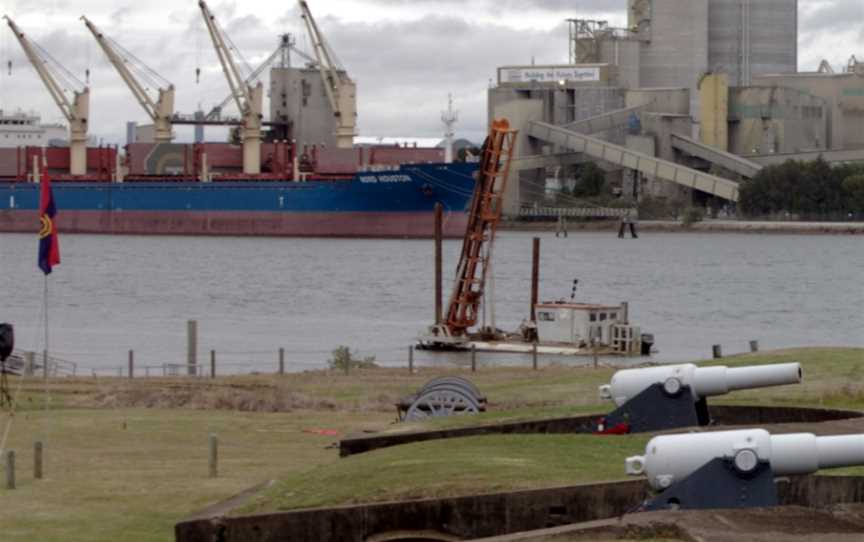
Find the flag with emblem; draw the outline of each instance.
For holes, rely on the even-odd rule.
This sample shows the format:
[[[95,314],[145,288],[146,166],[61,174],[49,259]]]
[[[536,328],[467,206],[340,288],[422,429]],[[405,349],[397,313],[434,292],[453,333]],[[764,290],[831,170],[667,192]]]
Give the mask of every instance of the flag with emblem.
[[[40,191],[40,220],[39,245],[38,265],[45,275],[50,274],[53,266],[60,264],[60,255],[58,234],[55,222],[57,210],[52,191],[50,179],[47,171],[43,170]]]

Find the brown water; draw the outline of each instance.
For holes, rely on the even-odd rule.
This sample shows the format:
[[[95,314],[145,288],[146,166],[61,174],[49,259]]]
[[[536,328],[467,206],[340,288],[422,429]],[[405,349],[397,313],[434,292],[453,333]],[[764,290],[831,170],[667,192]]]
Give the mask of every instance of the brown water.
[[[51,277],[49,289],[50,352],[79,363],[84,370],[125,366],[128,349],[135,349],[137,366],[185,362],[185,320],[198,319],[201,360],[213,348],[224,371],[273,370],[279,346],[286,349],[289,370],[323,367],[332,349],[344,344],[387,365],[406,364],[408,344],[433,318],[431,241],[85,236],[61,236],[63,262]],[[541,299],[569,298],[573,279],[579,278],[578,301],[631,302],[631,319],[656,336],[659,361],[686,361],[707,357],[713,344],[722,344],[726,353],[746,351],[749,339],[759,339],[763,349],[812,345],[864,346],[864,237],[823,236],[706,234],[644,234],[640,240],[618,240],[612,233],[580,233],[563,240],[543,233]],[[42,350],[41,311],[43,280],[36,267],[36,236],[0,234],[0,320],[15,323],[19,348]],[[495,248],[495,311],[499,328],[514,329],[528,313],[532,233],[503,233]],[[417,363],[466,362],[466,357],[418,353]],[[460,243],[445,243],[445,269],[451,277]],[[481,356],[481,363],[527,363],[520,356]]]

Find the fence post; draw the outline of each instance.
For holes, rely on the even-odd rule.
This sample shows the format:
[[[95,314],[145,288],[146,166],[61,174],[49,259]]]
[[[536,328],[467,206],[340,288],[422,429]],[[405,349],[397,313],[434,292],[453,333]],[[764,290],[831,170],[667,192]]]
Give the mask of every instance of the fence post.
[[[6,455],[6,463],[5,467],[6,473],[6,489],[12,490],[16,488],[15,477],[15,453],[13,450],[9,450]]]
[[[285,374],[285,349],[280,346],[278,354],[279,370],[279,375],[281,376]]]
[[[48,360],[48,353],[46,348],[44,351],[43,349],[43,379],[47,381],[49,373]]]
[[[716,359],[720,359],[723,357],[722,354],[722,349],[721,345],[717,344],[714,344],[712,348],[713,358]]]
[[[757,340],[751,340],[749,344],[751,353],[755,353],[759,351],[759,341]]]
[[[40,441],[36,441],[34,444],[34,479],[43,479],[43,443]]]
[[[128,378],[133,380],[134,376],[134,350],[128,350]]]
[[[536,342],[534,342],[532,348],[532,364],[533,370],[537,371],[538,369],[538,346]]]
[[[209,478],[215,478],[218,476],[218,439],[216,435],[211,433],[209,436],[208,456]]]
[[[33,376],[35,372],[35,352],[25,352],[26,367],[25,370],[27,376]]]
[[[188,376],[196,376],[197,374],[196,368],[197,362],[198,330],[197,320],[187,320],[187,354]]]
[[[408,357],[409,367],[409,374],[413,374],[414,372],[414,346],[412,345],[410,346],[409,347]]]
[[[472,344],[471,351],[471,369],[472,373],[476,372],[477,367],[476,362],[477,358],[476,357],[476,344]]]

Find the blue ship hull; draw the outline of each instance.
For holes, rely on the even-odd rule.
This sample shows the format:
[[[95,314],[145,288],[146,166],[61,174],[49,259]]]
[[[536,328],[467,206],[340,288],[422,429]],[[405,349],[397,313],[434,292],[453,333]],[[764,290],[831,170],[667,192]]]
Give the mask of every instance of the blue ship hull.
[[[59,210],[58,225],[61,232],[140,234],[333,236],[358,237],[426,237],[432,235],[434,205],[440,202],[445,210],[445,236],[456,237],[463,235],[467,217],[466,212],[473,192],[476,163],[408,165],[386,171],[357,173],[352,179],[294,181],[142,182],[111,183],[53,182],[54,196]],[[0,182],[0,232],[37,232],[39,185],[31,183]]]

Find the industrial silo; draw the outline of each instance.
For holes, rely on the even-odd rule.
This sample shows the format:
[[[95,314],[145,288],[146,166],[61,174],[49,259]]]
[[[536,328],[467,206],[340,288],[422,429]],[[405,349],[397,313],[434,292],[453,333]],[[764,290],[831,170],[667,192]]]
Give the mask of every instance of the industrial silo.
[[[754,76],[785,73],[795,73],[797,69],[798,0],[709,0],[709,66],[712,71],[727,72],[731,86],[749,86]]]
[[[642,44],[640,54],[639,81],[642,88],[690,88],[692,111],[698,111],[698,94],[696,90],[700,76],[708,70],[708,0],[628,0],[628,20],[631,30],[638,30],[637,35]]]

